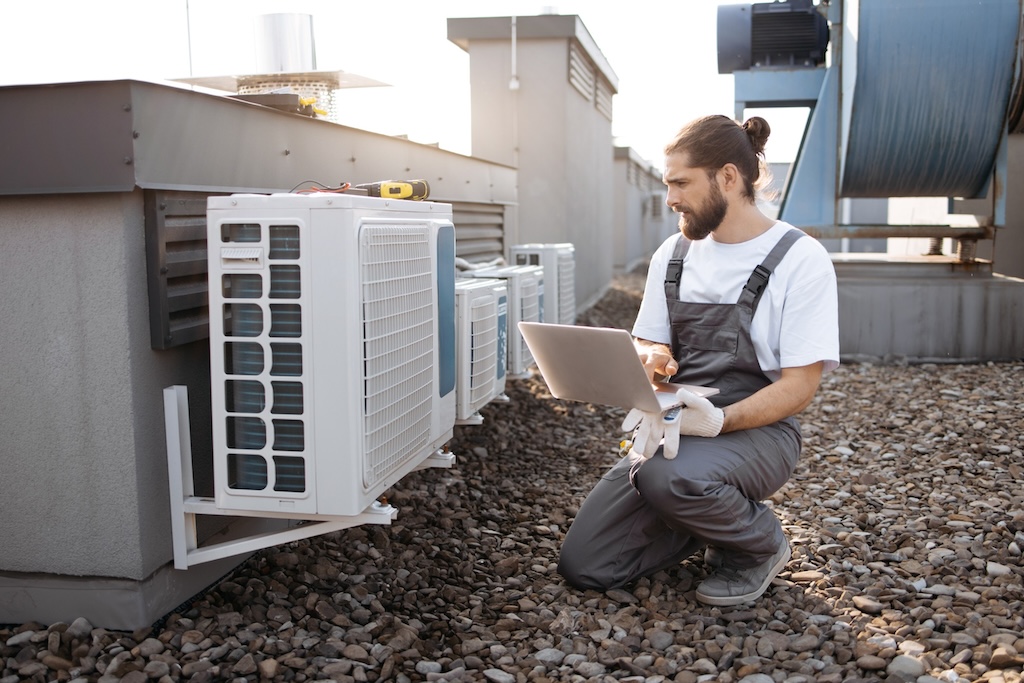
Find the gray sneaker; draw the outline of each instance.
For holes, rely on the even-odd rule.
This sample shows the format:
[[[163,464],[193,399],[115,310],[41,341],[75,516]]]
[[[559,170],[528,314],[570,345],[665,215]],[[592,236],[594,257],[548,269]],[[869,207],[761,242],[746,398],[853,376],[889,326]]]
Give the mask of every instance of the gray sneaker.
[[[722,551],[718,548],[709,544],[705,549],[704,558],[705,565],[706,564],[714,569],[720,568],[724,563],[725,557]]]
[[[773,556],[761,564],[750,568],[737,568],[720,566],[697,587],[696,596],[701,603],[718,606],[731,606],[754,600],[763,594],[771,582],[784,567],[792,555],[788,541],[784,540],[782,544]]]

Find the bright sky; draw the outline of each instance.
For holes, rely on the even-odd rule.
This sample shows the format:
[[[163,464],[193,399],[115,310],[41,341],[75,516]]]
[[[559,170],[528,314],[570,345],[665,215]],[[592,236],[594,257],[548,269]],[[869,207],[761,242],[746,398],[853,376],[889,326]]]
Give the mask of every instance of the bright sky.
[[[718,75],[716,45],[717,5],[736,0],[633,0],[628,4],[575,0],[547,3],[524,0],[389,0],[386,4],[295,0],[55,0],[42,3],[0,0],[0,85],[128,78],[159,80],[197,76],[242,75],[256,72],[255,25],[259,15],[286,11],[313,15],[317,70],[341,70],[387,83],[394,87],[345,90],[339,99],[344,124],[439,145],[453,151],[470,155],[469,55],[447,40],[446,18],[554,13],[578,14],[618,77],[620,89],[614,99],[613,133],[617,144],[629,146],[660,168],[663,144],[688,120],[713,112],[734,116],[732,76]],[[796,154],[807,110],[748,110],[745,115],[762,114],[774,128],[766,150],[768,161],[791,161]]]

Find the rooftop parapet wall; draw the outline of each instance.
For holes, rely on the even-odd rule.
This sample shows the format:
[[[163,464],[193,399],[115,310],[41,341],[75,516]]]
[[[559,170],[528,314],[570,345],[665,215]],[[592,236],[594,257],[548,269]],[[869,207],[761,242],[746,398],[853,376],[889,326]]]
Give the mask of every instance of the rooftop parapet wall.
[[[431,200],[512,203],[516,202],[516,173],[513,169],[434,147],[280,111],[223,96],[206,94],[175,86],[134,80],[0,87],[0,120],[4,121],[5,154],[0,157],[0,194],[24,194],[129,191],[136,187],[217,192],[286,192],[307,179],[330,185],[375,181],[398,177],[427,179],[431,188]]]

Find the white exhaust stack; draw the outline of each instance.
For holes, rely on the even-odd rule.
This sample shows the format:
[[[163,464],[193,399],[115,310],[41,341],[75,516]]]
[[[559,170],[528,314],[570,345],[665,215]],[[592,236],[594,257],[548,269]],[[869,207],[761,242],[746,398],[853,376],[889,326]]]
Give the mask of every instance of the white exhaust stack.
[[[265,74],[278,73],[296,73],[316,71],[316,61],[313,28],[313,20],[312,15],[291,13],[261,15],[257,20],[256,29],[257,72]]]

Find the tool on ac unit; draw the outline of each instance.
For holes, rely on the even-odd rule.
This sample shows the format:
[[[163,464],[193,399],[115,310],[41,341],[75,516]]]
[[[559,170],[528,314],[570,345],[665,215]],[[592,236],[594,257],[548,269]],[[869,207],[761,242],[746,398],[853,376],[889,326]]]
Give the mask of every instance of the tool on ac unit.
[[[429,186],[425,180],[389,180],[385,181],[352,185],[356,189],[366,189],[368,196],[397,199],[423,200],[429,196]]]

